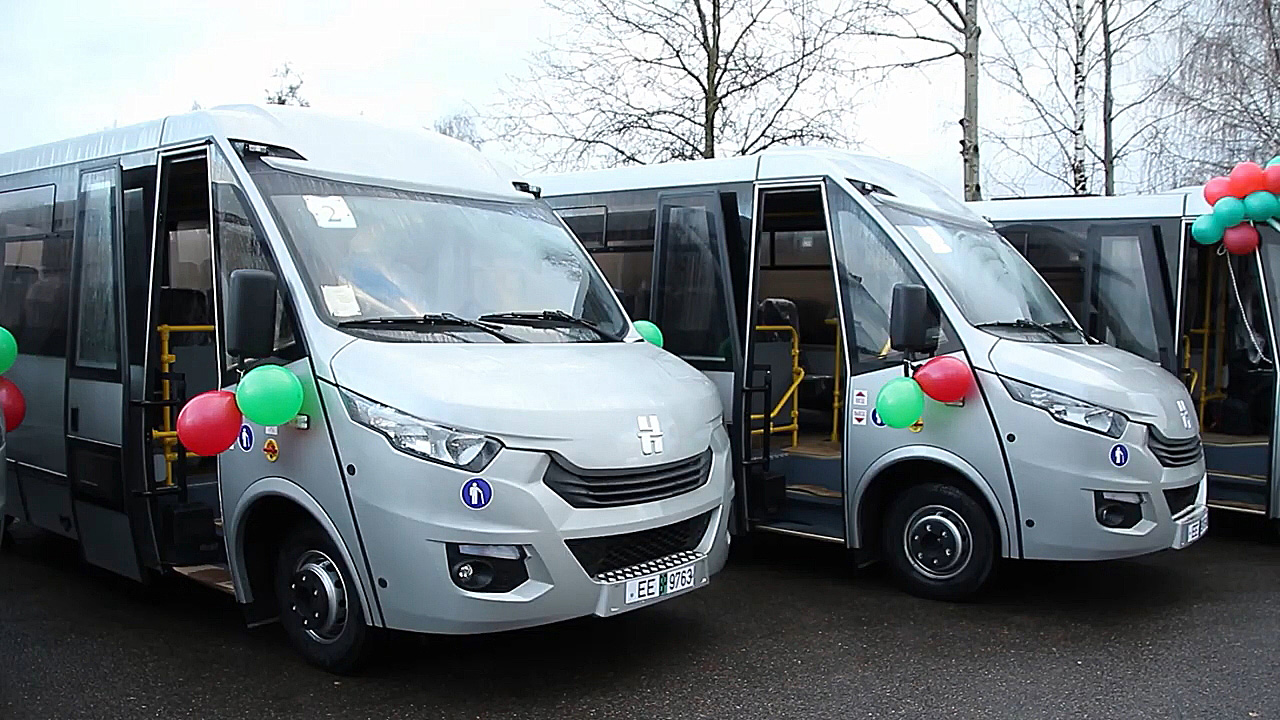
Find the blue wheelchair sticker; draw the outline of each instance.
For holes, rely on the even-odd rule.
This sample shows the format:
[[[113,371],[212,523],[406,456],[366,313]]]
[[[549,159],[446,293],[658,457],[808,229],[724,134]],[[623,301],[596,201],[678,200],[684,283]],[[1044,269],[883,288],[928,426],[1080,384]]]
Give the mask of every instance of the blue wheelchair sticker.
[[[247,452],[252,450],[254,442],[253,429],[248,425],[244,423],[241,427],[238,439],[238,445],[242,451]]]
[[[875,409],[872,409],[871,414],[871,420],[872,424],[878,427],[885,427],[885,423],[880,417]]]
[[[488,482],[480,478],[473,478],[464,483],[461,490],[461,500],[468,507],[475,510],[483,509],[489,504],[492,498],[492,488]]]
[[[1129,451],[1126,445],[1122,444],[1116,444],[1111,448],[1110,455],[1110,460],[1113,465],[1119,468],[1125,466],[1129,459]]]

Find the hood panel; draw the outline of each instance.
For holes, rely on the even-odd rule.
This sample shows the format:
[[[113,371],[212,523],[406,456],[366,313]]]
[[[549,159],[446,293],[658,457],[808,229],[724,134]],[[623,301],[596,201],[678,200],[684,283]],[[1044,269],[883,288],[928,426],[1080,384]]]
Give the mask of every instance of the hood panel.
[[[705,450],[722,411],[718,395],[708,378],[676,357],[647,343],[490,344],[486,343],[388,343],[357,339],[338,352],[330,362],[336,384],[383,404],[424,419],[497,437],[508,447],[554,452],[583,469],[625,468],[666,463],[687,458]],[[662,452],[645,455],[641,446],[653,449],[653,443],[641,441],[641,424],[651,415],[658,416]]]
[[[1020,342],[1002,339],[991,348],[990,361],[999,374],[1123,413],[1132,420],[1152,425],[1170,439],[1191,437],[1198,433],[1199,424],[1191,397],[1183,384],[1173,375],[1155,363],[1108,345],[1067,345]]]

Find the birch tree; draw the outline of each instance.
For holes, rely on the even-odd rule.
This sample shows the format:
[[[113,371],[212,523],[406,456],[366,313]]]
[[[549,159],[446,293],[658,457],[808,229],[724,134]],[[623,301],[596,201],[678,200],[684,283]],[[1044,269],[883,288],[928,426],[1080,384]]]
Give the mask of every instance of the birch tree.
[[[303,79],[290,63],[286,62],[275,71],[272,76],[277,82],[276,89],[266,89],[266,104],[291,105],[303,107],[310,107],[309,103],[301,94]]]
[[[474,117],[464,112],[454,112],[438,118],[432,128],[439,133],[467,143],[478,149],[482,143],[479,130]]]
[[[859,77],[852,40],[889,13],[886,0],[598,0],[550,0],[569,31],[536,56],[529,72],[513,81],[492,121],[504,139],[515,141],[545,167],[581,168],[748,154],[780,145],[804,143],[847,144],[847,124],[854,108]]]

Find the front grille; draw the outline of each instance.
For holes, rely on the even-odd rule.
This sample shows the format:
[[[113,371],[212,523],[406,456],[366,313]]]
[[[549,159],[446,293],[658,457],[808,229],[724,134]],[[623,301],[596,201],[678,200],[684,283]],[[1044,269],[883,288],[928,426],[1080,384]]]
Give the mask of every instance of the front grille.
[[[675,568],[705,558],[704,554],[694,551],[683,551],[669,556],[612,571],[604,572],[595,577],[596,580],[609,583],[619,582]]]
[[[1165,489],[1164,493],[1172,516],[1176,516],[1194,503],[1198,495],[1199,487],[1199,483],[1182,488]]]
[[[659,466],[648,467],[640,470],[610,470],[606,471],[569,469],[553,460],[543,477],[544,484],[575,508],[594,508],[624,506],[665,499],[697,489],[708,481],[712,451],[708,451],[689,459]]]
[[[661,527],[618,535],[565,540],[566,544],[587,573],[593,578],[599,578],[609,573],[683,552],[694,550],[705,535],[713,510],[700,515]]]
[[[1154,429],[1150,427],[1148,435],[1148,447],[1164,467],[1185,467],[1196,463],[1202,456],[1203,450],[1201,440],[1198,434],[1190,438],[1178,440],[1167,439]]]

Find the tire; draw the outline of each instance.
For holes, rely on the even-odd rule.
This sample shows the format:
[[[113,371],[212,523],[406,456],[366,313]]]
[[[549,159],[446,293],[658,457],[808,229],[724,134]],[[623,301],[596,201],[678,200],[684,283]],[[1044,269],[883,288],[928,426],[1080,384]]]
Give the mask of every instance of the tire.
[[[275,585],[280,621],[296,650],[311,664],[335,674],[351,674],[357,672],[368,658],[373,642],[373,630],[366,623],[355,579],[329,536],[315,525],[306,524],[293,529],[286,537],[279,550],[275,575]]]
[[[926,483],[908,487],[892,499],[882,529],[881,548],[896,580],[908,593],[930,599],[960,601],[975,597],[990,578],[996,562],[996,545],[991,520],[982,506],[971,496],[954,485],[943,483]]]

